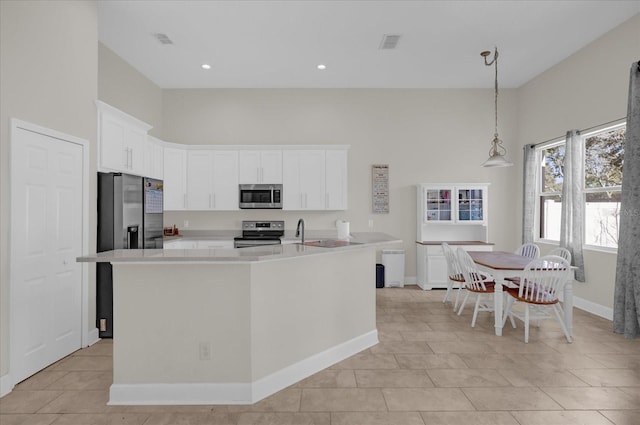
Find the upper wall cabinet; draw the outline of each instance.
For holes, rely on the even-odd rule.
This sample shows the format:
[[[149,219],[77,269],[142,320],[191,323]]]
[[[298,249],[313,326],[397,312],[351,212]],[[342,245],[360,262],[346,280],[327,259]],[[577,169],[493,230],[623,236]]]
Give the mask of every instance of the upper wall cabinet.
[[[187,155],[187,186],[186,202],[188,210],[238,210],[238,151],[232,150],[188,150]]]
[[[288,210],[325,210],[325,150],[284,150],[283,155],[283,209]]]
[[[417,186],[417,232],[417,241],[450,240],[458,240],[487,241],[488,184],[478,183],[465,184],[458,183],[456,184],[422,184]]]
[[[98,171],[117,172],[122,172],[139,175],[145,175],[145,154],[147,133],[151,126],[101,101],[96,101],[98,112],[99,138],[98,160],[99,164]]]
[[[145,143],[144,162],[145,176],[162,180],[164,176],[164,150],[162,141],[152,136],[147,135]]]
[[[163,184],[164,192],[164,210],[187,210],[187,153],[185,149],[164,147],[164,180]]]
[[[330,210],[347,210],[347,193],[348,185],[347,176],[348,170],[347,163],[347,150],[327,150],[325,153],[325,209]]]
[[[278,184],[282,183],[282,150],[243,150],[239,151],[239,184],[256,184],[260,183],[269,184]]]

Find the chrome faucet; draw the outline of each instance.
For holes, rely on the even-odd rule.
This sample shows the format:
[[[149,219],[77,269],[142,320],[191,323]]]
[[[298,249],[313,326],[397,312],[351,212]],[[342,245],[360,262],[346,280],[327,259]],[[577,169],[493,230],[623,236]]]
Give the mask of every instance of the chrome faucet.
[[[297,225],[296,232],[295,236],[297,237],[301,236],[301,244],[304,244],[304,231],[305,223],[303,219],[301,217],[298,221]]]

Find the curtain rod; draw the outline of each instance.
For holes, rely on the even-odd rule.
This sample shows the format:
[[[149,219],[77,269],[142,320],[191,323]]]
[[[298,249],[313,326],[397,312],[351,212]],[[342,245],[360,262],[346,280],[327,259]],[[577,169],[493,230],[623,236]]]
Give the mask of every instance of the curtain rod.
[[[584,129],[578,130],[581,133],[586,132],[602,127],[609,126],[607,125],[618,123],[627,119],[627,116],[622,118],[616,119],[605,123],[590,127]],[[524,146],[523,148],[528,146],[529,147],[534,148],[557,141],[557,140],[565,136],[558,136],[548,140],[534,144],[529,144]],[[640,72],[640,60],[637,65]]]

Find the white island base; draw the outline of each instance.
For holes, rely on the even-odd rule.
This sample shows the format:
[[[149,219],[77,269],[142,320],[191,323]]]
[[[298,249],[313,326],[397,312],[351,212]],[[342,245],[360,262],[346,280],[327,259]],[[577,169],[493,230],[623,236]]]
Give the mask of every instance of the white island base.
[[[365,246],[356,249],[338,250],[314,248],[315,255],[290,256],[261,261],[183,261],[153,262],[135,261],[113,262],[114,302],[114,373],[109,405],[210,404],[248,404],[253,403],[377,343],[375,287],[375,246]],[[312,250],[301,246],[300,250]]]

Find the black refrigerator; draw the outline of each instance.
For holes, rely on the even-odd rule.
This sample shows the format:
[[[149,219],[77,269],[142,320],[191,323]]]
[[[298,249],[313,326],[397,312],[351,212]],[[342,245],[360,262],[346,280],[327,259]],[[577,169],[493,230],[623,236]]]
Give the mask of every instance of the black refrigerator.
[[[163,224],[163,181],[121,173],[98,173],[97,252],[121,249],[149,249],[162,248]],[[113,297],[112,266],[108,263],[97,263],[96,272],[96,322],[100,338],[113,338]]]

